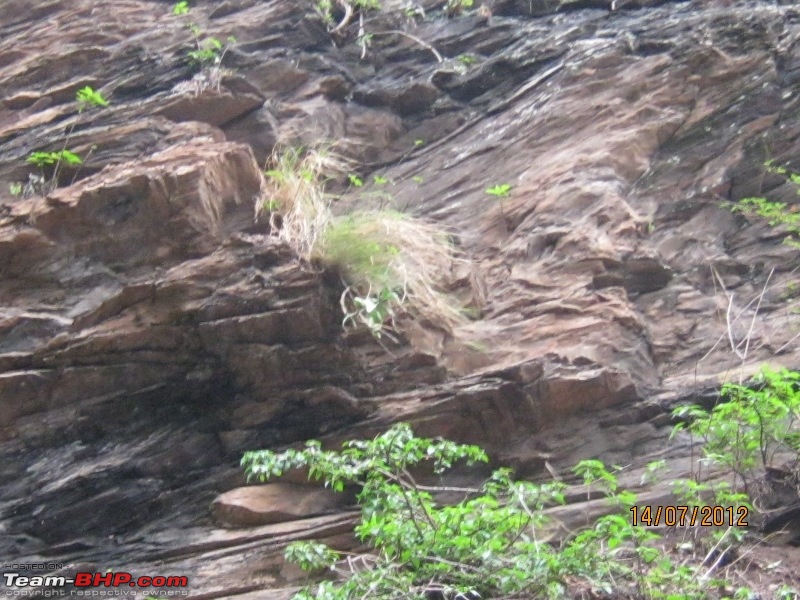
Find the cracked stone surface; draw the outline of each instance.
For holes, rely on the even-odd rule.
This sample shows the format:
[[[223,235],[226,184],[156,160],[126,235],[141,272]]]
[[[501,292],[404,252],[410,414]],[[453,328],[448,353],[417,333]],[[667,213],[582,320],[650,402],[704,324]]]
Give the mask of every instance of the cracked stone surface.
[[[797,84],[800,80],[800,13],[794,3],[751,0],[627,1],[616,2],[496,0],[488,23],[471,14],[447,20],[426,0],[427,19],[409,23],[398,0],[369,22],[374,31],[404,30],[432,45],[445,60],[405,36],[377,34],[365,58],[355,44],[334,45],[310,9],[286,0],[193,1],[191,20],[220,40],[235,35],[218,88],[198,89],[187,17],[172,16],[170,3],[142,0],[6,0],[0,6],[0,499],[0,555],[18,561],[186,574],[200,597],[288,598],[299,582],[279,557],[286,541],[315,536],[351,548],[352,511],[283,482],[274,501],[247,488],[238,464],[242,451],[321,438],[328,444],[375,434],[397,420],[410,421],[418,432],[486,445],[496,463],[512,464],[521,476],[542,477],[546,464],[566,477],[572,463],[590,457],[629,466],[625,483],[638,490],[642,465],[663,456],[676,476],[687,470],[687,443],[666,444],[674,403],[711,400],[719,383],[753,373],[762,362],[798,368],[797,249],[782,243],[784,233],[755,218],[733,214],[722,203],[756,195],[797,205],[796,188],[762,166],[767,159],[800,172]],[[303,262],[252,216],[263,186],[262,169],[276,144],[316,143],[339,140],[366,183],[357,190],[333,181],[342,206],[383,204],[433,220],[448,228],[475,266],[454,292],[477,308],[475,319],[449,333],[418,322],[390,355],[367,335],[342,332],[338,280]],[[11,195],[9,186],[37,173],[25,160],[32,151],[60,151],[69,131],[69,148],[84,157],[84,165],[62,169],[58,189],[46,197]],[[248,518],[223,528],[211,503],[225,493],[236,496]],[[110,107],[78,113],[74,93],[89,84],[110,98]],[[559,520],[598,510],[577,487]],[[273,510],[290,521],[268,524],[260,517]],[[656,502],[666,501],[664,488],[641,490]],[[506,183],[509,197],[495,198],[485,190]],[[309,510],[280,511],[281,502]],[[253,501],[263,514],[251,521]]]

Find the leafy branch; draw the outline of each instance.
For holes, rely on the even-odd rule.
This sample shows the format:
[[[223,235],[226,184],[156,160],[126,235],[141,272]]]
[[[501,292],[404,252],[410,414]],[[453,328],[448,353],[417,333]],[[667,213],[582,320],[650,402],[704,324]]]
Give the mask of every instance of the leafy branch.
[[[35,166],[40,170],[40,177],[31,176],[29,184],[25,188],[27,192],[39,194],[45,196],[52,192],[57,186],[63,165],[80,166],[84,163],[84,159],[68,148],[69,142],[76,127],[80,121],[84,112],[92,108],[106,107],[110,104],[103,95],[89,86],[86,86],[76,92],[76,100],[78,111],[78,118],[73,121],[65,137],[62,147],[59,151],[37,151],[30,154],[26,160],[26,162]],[[47,177],[45,173],[46,167],[53,167],[51,175]],[[73,184],[80,170],[76,170],[71,182]],[[88,154],[95,150],[93,145]]]
[[[773,202],[763,197],[748,197],[735,202],[724,203],[732,212],[755,216],[765,219],[771,227],[782,227],[788,234],[783,242],[795,248],[800,248],[800,205],[796,204],[790,205],[784,202]],[[766,161],[765,166],[767,171],[771,173],[785,176],[787,180],[797,187],[797,194],[800,195],[800,174],[789,171],[786,167],[777,166],[771,161]]]
[[[284,557],[307,571],[330,570],[342,575],[337,581],[321,581],[298,592],[295,600],[395,600],[507,598],[537,597],[552,600],[574,597],[611,597],[642,600],[690,598],[700,600],[710,596],[708,591],[721,582],[709,578],[710,569],[673,563],[655,544],[661,537],[647,528],[634,526],[622,513],[609,514],[557,544],[547,532],[548,519],[544,509],[565,503],[565,485],[559,482],[539,484],[512,480],[510,469],[498,469],[479,489],[457,488],[465,494],[462,502],[438,503],[433,494],[443,489],[419,484],[411,471],[441,474],[459,462],[470,464],[489,461],[485,452],[476,446],[461,445],[445,440],[416,438],[408,424],[398,424],[373,439],[346,441],[340,451],[324,450],[318,441],[307,442],[304,448],[277,453],[266,450],[247,452],[241,460],[249,479],[269,480],[295,468],[306,468],[310,477],[337,491],[354,486],[363,513],[354,533],[371,548],[367,554],[341,553],[315,541],[296,542],[287,546]],[[635,501],[633,495],[620,489],[615,475],[598,460],[582,461],[574,470],[589,485],[597,485],[616,507]]]

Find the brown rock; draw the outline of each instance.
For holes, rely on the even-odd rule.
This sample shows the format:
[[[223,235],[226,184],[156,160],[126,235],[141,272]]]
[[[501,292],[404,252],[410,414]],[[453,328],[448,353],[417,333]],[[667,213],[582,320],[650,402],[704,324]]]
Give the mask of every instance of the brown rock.
[[[19,110],[27,108],[33,104],[38,100],[42,98],[42,94],[38,92],[22,91],[3,99],[4,106],[12,110]]]
[[[160,263],[172,256],[194,256],[212,249],[226,217],[240,204],[249,217],[252,213],[252,203],[261,186],[261,175],[250,150],[242,145],[199,142],[173,147],[137,164],[125,164],[87,179],[72,187],[57,190],[35,216],[37,228],[54,240],[73,244],[78,252],[113,264]]]
[[[275,147],[277,140],[277,121],[268,108],[264,107],[227,123],[224,128],[225,135],[229,140],[247,144],[251,147],[255,156],[257,163],[261,166],[265,165]]]
[[[286,93],[299,87],[308,81],[309,77],[308,71],[297,67],[288,61],[282,60],[271,60],[255,66],[248,74],[248,79],[264,93],[269,96]]]
[[[440,93],[437,87],[427,82],[414,82],[399,91],[391,102],[392,108],[399,114],[405,116],[422,112],[430,107],[440,95]]]
[[[228,527],[252,527],[301,519],[321,515],[345,506],[347,502],[346,496],[317,486],[282,483],[274,483],[265,485],[249,486],[232,490],[221,495],[213,502],[212,507],[216,520]]]
[[[231,425],[237,428],[246,429],[259,426],[270,421],[283,410],[285,409],[285,402],[276,401],[274,402],[249,402],[237,408],[233,413],[231,417]]]
[[[205,90],[196,95],[185,95],[169,102],[156,113],[177,122],[190,121],[198,121],[217,126],[221,126],[263,105],[263,97],[254,94],[244,93],[233,93],[225,91]]]
[[[335,101],[344,101],[352,89],[351,85],[343,76],[330,76],[324,78],[319,81],[319,91],[328,98]]]
[[[424,111],[431,106],[440,95],[438,88],[433,84],[422,81],[414,81],[402,86],[386,87],[363,87],[355,90],[353,94],[353,100],[365,106],[372,107],[388,107],[401,115],[406,116]]]
[[[205,343],[211,347],[221,348],[236,343],[264,344],[293,343],[318,340],[322,337],[322,328],[319,316],[304,310],[292,310],[288,309],[259,314],[254,314],[209,322],[200,325],[200,334]]]
[[[797,254],[769,224],[721,209],[721,200],[757,196],[792,203],[796,188],[762,167],[767,157],[793,169],[800,149],[796,86],[800,56],[792,3],[702,2],[671,7],[666,26],[659,0],[617,1],[624,30],[613,39],[585,19],[587,8],[608,8],[609,0],[494,0],[491,27],[472,10],[461,18],[421,22],[415,33],[451,58],[436,66],[432,52],[405,36],[377,36],[364,61],[350,39],[335,49],[322,21],[302,3],[249,0],[193,3],[191,19],[219,39],[238,37],[223,62],[238,74],[222,79],[220,93],[176,96],[175,89],[194,89],[186,53],[194,44],[186,19],[170,15],[170,2],[86,0],[6,0],[0,3],[0,204],[0,496],[4,503],[0,555],[22,557],[38,551],[56,561],[85,553],[144,574],[178,557],[196,592],[207,597],[263,596],[275,582],[284,542],[343,533],[353,520],[284,523],[246,532],[221,530],[208,523],[208,499],[233,485],[229,471],[244,448],[289,446],[331,431],[326,443],[371,436],[402,419],[423,433],[487,445],[526,472],[567,474],[576,461],[589,456],[637,469],[663,455],[681,477],[690,467],[665,450],[669,409],[677,401],[714,401],[721,376],[754,371],[760,363],[799,365],[795,288]],[[253,202],[261,186],[260,164],[277,140],[290,144],[351,140],[354,156],[375,166],[392,184],[343,192],[338,208],[370,199],[432,219],[453,233],[484,285],[476,318],[448,338],[431,323],[416,323],[415,349],[340,334],[339,280],[320,277],[263,230],[252,230]],[[28,181],[30,152],[62,149],[67,131],[85,166],[61,170],[60,187],[50,198],[13,196],[7,184]],[[88,81],[108,92],[112,106],[77,115],[73,92]],[[740,343],[754,322],[746,366],[730,349],[726,317],[744,312],[731,331]],[[505,182],[512,188],[507,198],[488,198],[485,189]],[[658,394],[663,417],[636,407]],[[469,299],[472,278],[459,277],[456,294]],[[352,83],[371,106],[347,101]],[[574,509],[579,523],[601,505]],[[463,340],[475,340],[474,357],[464,357]],[[546,27],[534,16],[559,13]],[[468,51],[481,55],[477,62],[457,58]]]

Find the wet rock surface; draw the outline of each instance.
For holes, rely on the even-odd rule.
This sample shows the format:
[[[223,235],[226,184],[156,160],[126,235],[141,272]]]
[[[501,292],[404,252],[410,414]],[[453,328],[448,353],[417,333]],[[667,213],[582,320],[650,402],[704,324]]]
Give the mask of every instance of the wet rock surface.
[[[396,420],[411,421],[419,432],[487,445],[495,459],[533,477],[547,465],[561,473],[586,456],[631,466],[632,488],[642,464],[663,454],[672,404],[708,397],[733,368],[750,373],[763,361],[797,368],[796,249],[781,243],[783,235],[756,220],[733,214],[720,203],[758,194],[796,204],[794,190],[762,167],[767,158],[800,171],[797,84],[800,71],[800,13],[794,4],[755,1],[615,2],[497,2],[488,23],[469,14],[447,20],[425,1],[428,17],[410,24],[401,10],[376,17],[374,31],[405,30],[434,47],[444,59],[402,34],[377,35],[364,59],[355,43],[334,46],[310,8],[284,0],[193,3],[192,18],[210,36],[239,40],[225,55],[220,86],[198,90],[188,19],[171,15],[169,3],[140,0],[8,0],[0,5],[0,451],[0,556],[25,561],[187,574],[202,597],[288,597],[295,584],[281,569],[280,548],[291,539],[321,537],[346,547],[354,516],[326,504],[283,516],[299,520],[267,525],[251,509],[232,531],[215,522],[212,501],[246,485],[237,463],[243,450],[290,445],[317,436],[329,443],[375,433]],[[261,169],[278,139],[287,144],[346,139],[345,150],[363,162],[364,189],[345,192],[344,204],[388,203],[449,226],[473,261],[482,316],[449,335],[423,323],[391,355],[368,337],[342,333],[338,281],[303,263],[252,217],[262,186]],[[59,188],[45,198],[6,191],[37,171],[25,161],[32,151],[61,149],[68,131],[70,148],[86,158],[81,169],[64,169]],[[100,89],[112,102],[108,108],[79,115],[72,99],[85,84]],[[677,445],[668,457],[679,474],[688,448]],[[508,198],[489,197],[487,187],[512,185]]]

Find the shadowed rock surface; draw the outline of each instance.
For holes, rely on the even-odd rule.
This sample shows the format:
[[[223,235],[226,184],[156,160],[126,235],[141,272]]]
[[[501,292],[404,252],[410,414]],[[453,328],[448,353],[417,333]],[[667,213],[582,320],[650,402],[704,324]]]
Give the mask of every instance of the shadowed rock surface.
[[[280,549],[290,539],[321,537],[347,547],[354,515],[325,504],[279,518],[310,517],[286,522],[228,529],[213,519],[212,500],[245,484],[237,462],[244,450],[324,437],[328,443],[377,432],[398,419],[412,422],[419,433],[479,443],[524,475],[536,476],[548,465],[562,472],[586,456],[632,466],[628,484],[637,488],[640,468],[653,457],[668,456],[674,477],[688,470],[686,443],[664,452],[674,403],[710,399],[721,381],[754,371],[762,361],[798,368],[797,249],[781,243],[784,234],[759,220],[732,214],[721,202],[761,195],[798,205],[794,188],[762,166],[767,158],[800,172],[800,10],[790,2],[733,1],[649,2],[561,2],[497,1],[488,24],[469,14],[448,20],[426,1],[427,19],[409,23],[399,2],[384,1],[387,12],[371,21],[374,32],[404,29],[435,47],[445,60],[404,36],[376,35],[365,59],[354,43],[335,47],[311,8],[301,2],[241,0],[193,3],[190,17],[172,16],[169,3],[139,0],[5,0],[0,12],[0,555],[19,562],[59,562],[140,573],[187,574],[193,593],[204,597],[288,596],[297,578],[281,566]],[[460,290],[481,315],[449,336],[428,323],[416,324],[405,343],[389,354],[368,336],[342,332],[338,280],[302,262],[252,217],[263,184],[261,170],[277,140],[292,144],[344,139],[366,182],[378,174],[390,181],[344,192],[343,204],[387,203],[449,226],[476,267]],[[11,196],[8,186],[36,172],[25,160],[32,151],[61,149],[70,131],[69,148],[87,158],[82,168],[63,169],[59,188],[46,198]],[[189,21],[220,39],[236,35],[219,88],[198,90]],[[111,106],[78,114],[73,97],[86,84],[105,93]],[[512,185],[509,197],[497,200],[484,191],[497,184]]]

